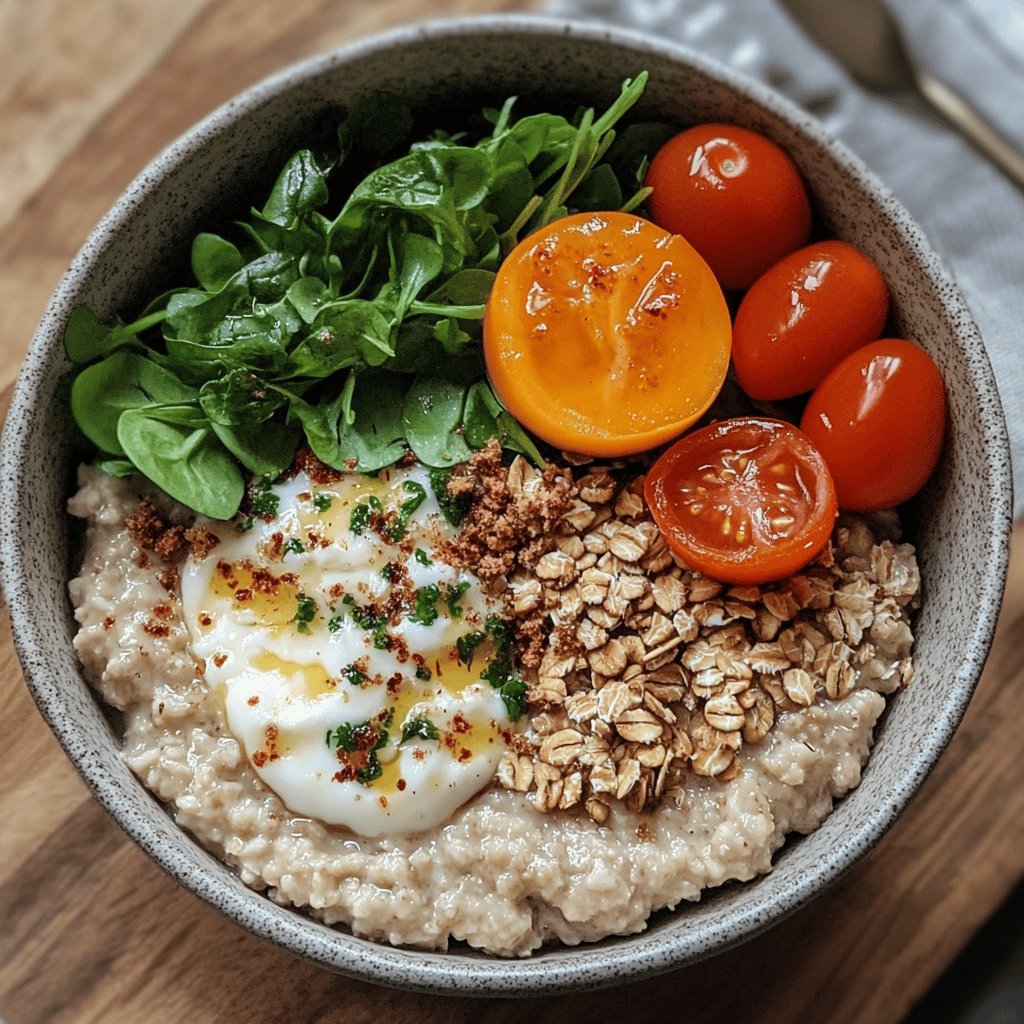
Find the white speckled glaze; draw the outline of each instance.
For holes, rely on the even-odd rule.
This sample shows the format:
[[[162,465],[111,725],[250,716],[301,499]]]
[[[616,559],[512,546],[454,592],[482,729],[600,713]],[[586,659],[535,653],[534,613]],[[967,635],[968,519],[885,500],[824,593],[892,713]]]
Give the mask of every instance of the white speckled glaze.
[[[814,897],[874,844],[900,813],[934,764],[963,715],[989,648],[1005,580],[1011,515],[1010,467],[1004,420],[985,350],[954,285],[908,215],[878,180],[811,117],[770,90],[690,51],[630,33],[537,18],[488,18],[409,27],[300,64],[252,88],[208,117],[157,158],[134,182],[85,243],[51,301],[20,375],[3,437],[2,574],[19,654],[36,703],[97,798],[128,834],[181,883],[260,936],[334,971],[383,984],[444,993],[528,995],[619,984],[704,958],[766,929]],[[382,90],[406,97],[427,115],[453,104],[473,110],[513,93],[571,111],[578,100],[599,106],[616,95],[622,80],[645,67],[652,77],[637,115],[691,123],[703,120],[738,121],[772,136],[793,156],[810,184],[819,223],[868,252],[881,266],[895,299],[895,328],[926,346],[942,368],[949,396],[949,436],[940,470],[914,508],[926,599],[916,630],[918,677],[888,711],[861,787],[840,804],[817,832],[785,847],[772,874],[751,883],[728,886],[696,904],[656,915],[646,933],[581,947],[552,949],[526,960],[508,962],[461,950],[440,954],[387,948],[330,928],[253,892],[180,830],[119,759],[116,737],[78,670],[71,644],[73,622],[66,594],[69,558],[65,503],[74,475],[60,381],[68,366],[61,347],[62,326],[73,307],[84,302],[103,315],[127,309],[186,260],[191,236],[254,186],[261,187],[320,114]]]

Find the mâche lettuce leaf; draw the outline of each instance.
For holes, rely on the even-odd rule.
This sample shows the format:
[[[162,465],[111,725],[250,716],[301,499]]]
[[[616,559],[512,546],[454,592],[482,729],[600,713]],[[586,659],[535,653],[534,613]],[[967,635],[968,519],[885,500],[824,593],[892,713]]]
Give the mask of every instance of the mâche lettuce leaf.
[[[624,85],[620,95],[600,117],[590,108],[571,118],[544,112],[515,117],[515,98],[484,114],[484,134],[434,132],[391,160],[382,159],[408,133],[412,118],[388,100],[388,132],[362,107],[341,124],[334,153],[302,148],[285,163],[264,203],[223,233],[200,232],[191,247],[192,285],[172,288],[151,301],[135,321],[104,320],[85,307],[74,310],[65,329],[65,349],[76,370],[70,405],[79,427],[97,449],[95,464],[122,475],[133,467],[188,507],[215,518],[229,518],[239,510],[246,473],[268,478],[283,472],[303,443],[334,469],[376,472],[411,450],[422,463],[438,469],[452,466],[493,438],[541,463],[538,446],[501,404],[485,378],[480,346],[485,305],[499,262],[522,236],[567,213],[589,209],[634,208],[646,197],[641,182],[648,139],[659,138],[659,125],[627,130],[617,146],[615,126],[640,97],[647,77],[644,72]],[[375,165],[354,187],[342,189],[348,167],[355,160]]]

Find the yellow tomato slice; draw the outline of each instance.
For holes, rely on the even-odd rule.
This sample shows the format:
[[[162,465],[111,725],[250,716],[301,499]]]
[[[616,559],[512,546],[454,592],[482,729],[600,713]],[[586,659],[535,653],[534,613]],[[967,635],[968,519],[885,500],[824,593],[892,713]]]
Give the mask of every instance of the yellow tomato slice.
[[[580,213],[557,221],[524,239],[500,266],[487,307],[484,325],[484,350],[489,377],[498,396],[514,416],[540,438],[562,449],[603,457],[646,451],[679,435],[705,412],[719,392],[729,365],[732,326],[724,296],[711,270],[687,241],[632,213]]]

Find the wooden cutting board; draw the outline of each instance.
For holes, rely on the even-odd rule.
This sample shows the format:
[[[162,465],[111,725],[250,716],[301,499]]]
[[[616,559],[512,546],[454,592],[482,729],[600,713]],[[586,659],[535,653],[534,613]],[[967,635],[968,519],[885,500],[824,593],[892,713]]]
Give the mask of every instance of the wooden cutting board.
[[[246,933],[177,885],[130,842],[95,804],[37,713],[20,675],[5,614],[0,625],[0,834],[0,1017],[12,1024],[123,1024],[174,1022],[249,1024],[256,1021],[512,1022],[525,1013],[540,1021],[682,1019],[691,1024],[719,1021],[789,1024],[795,1021],[874,1024],[899,1021],[1024,874],[1024,789],[1019,780],[1024,674],[1018,648],[1024,628],[1024,532],[1017,528],[1007,596],[992,657],[963,725],[915,802],[877,848],[820,899],[772,931],[716,959],[640,984],[596,994],[543,999],[529,1005],[506,999],[477,1001],[406,994],[349,981],[294,959]],[[287,63],[381,28],[422,17],[527,9],[531,0],[288,0],[287,4],[246,0],[9,0],[0,6],[0,388],[5,398],[45,301],[88,231],[151,156],[206,112],[250,83]]]

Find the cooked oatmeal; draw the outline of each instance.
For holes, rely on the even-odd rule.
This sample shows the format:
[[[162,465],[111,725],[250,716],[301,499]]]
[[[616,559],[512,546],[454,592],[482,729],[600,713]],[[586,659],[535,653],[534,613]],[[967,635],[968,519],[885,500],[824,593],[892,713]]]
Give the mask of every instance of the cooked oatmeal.
[[[900,542],[894,514],[843,518],[823,556],[794,578],[758,588],[724,586],[685,569],[668,550],[646,511],[637,478],[622,467],[566,464],[540,475],[519,459],[506,469],[494,447],[479,454],[451,486],[473,504],[446,556],[454,565],[469,564],[511,623],[530,701],[488,786],[459,807],[441,828],[366,838],[296,813],[262,781],[243,743],[228,728],[224,709],[193,657],[181,605],[179,566],[155,548],[168,533],[181,540],[173,556],[210,545],[208,531],[159,495],[148,495],[162,528],[151,538],[139,530],[140,493],[133,484],[84,467],[70,511],[88,522],[84,565],[70,587],[80,629],[75,643],[88,676],[104,699],[124,712],[124,758],[145,784],[171,807],[177,821],[237,870],[246,883],[364,937],[439,950],[458,939],[497,955],[524,956],[551,940],[571,944],[641,931],[652,911],[698,898],[704,888],[765,873],[787,833],[813,831],[840,797],[858,784],[884,698],[912,678],[910,615],[918,600],[919,580],[912,546]]]

